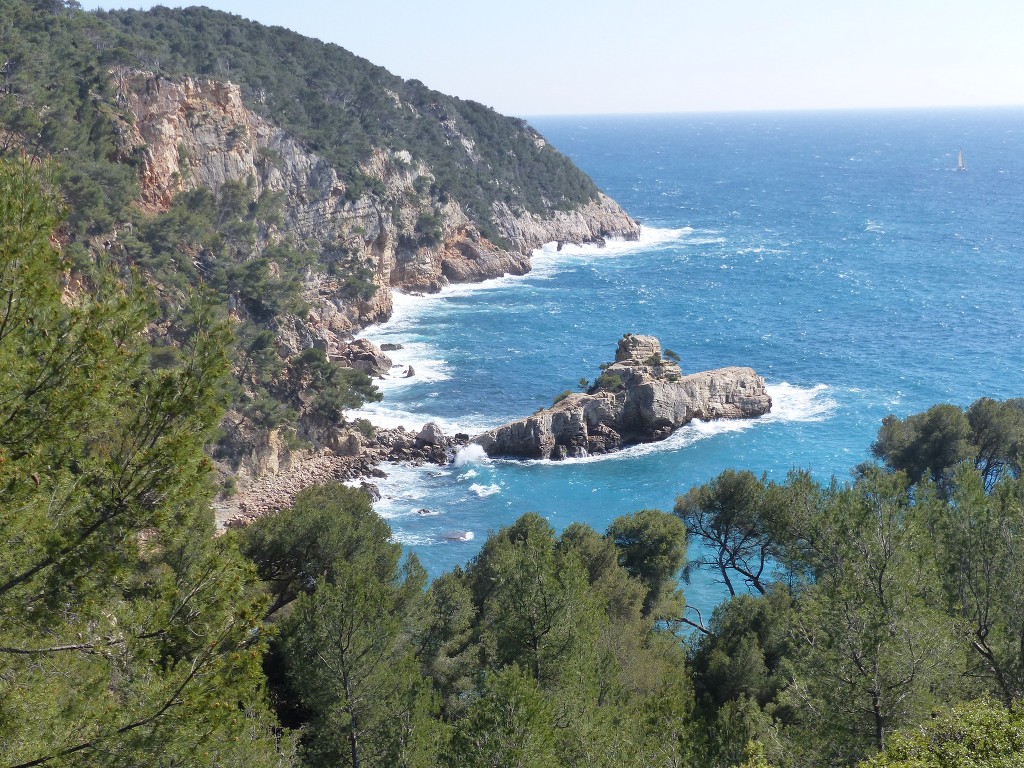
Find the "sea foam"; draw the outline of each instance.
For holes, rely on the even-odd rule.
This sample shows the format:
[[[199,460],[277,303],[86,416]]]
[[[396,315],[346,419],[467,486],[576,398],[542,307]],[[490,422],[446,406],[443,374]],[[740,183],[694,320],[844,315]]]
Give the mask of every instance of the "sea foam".
[[[579,463],[589,463],[607,461],[628,461],[644,455],[682,450],[709,438],[728,433],[738,432],[774,423],[813,422],[824,421],[837,407],[837,402],[829,395],[830,389],[825,383],[803,388],[785,382],[765,386],[773,400],[772,410],[764,416],[753,419],[722,419],[706,421],[697,419],[678,429],[663,441],[633,445],[612,453],[557,460],[531,460],[537,464],[555,466]],[[522,459],[503,459],[505,463]]]
[[[560,250],[554,241],[532,251],[532,271],[524,275],[507,275],[475,283],[449,285],[434,294],[408,294],[397,290],[392,292],[392,314],[388,321],[368,327],[360,335],[378,345],[393,344],[401,348],[387,352],[393,363],[391,373],[374,382],[384,395],[384,402],[368,404],[348,415],[354,418],[363,418],[380,427],[417,429],[428,421],[434,421],[448,434],[458,433],[477,434],[499,426],[501,422],[475,414],[468,414],[455,420],[439,418],[429,413],[414,413],[395,405],[403,390],[415,385],[448,381],[451,377],[450,365],[436,346],[422,340],[421,330],[427,318],[444,312],[444,305],[453,299],[481,292],[499,292],[512,290],[527,282],[552,279],[576,263],[601,258],[613,258],[683,242],[694,234],[692,227],[662,228],[644,226],[639,240],[629,241],[612,238],[603,246],[592,244],[577,245],[565,244]],[[406,376],[411,366],[414,375]]]
[[[483,448],[479,445],[474,443],[465,446],[459,449],[454,459],[453,464],[456,468],[460,468],[470,464],[475,464],[486,461],[488,458]],[[471,474],[467,472],[466,477],[476,477],[475,471]]]

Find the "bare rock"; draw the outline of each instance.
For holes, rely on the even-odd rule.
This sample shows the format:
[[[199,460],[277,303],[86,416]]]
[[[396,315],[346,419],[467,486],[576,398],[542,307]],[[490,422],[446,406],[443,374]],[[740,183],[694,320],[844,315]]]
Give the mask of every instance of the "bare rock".
[[[392,366],[392,360],[386,355],[374,344],[366,339],[356,339],[344,347],[338,355],[338,362],[347,363],[348,367],[361,370],[374,377],[381,378],[388,374]]]
[[[416,447],[420,448],[427,445],[440,446],[444,446],[446,442],[446,438],[440,426],[433,422],[429,422],[423,426],[416,438]]]
[[[573,393],[549,408],[476,437],[471,441],[482,446],[489,455],[560,459],[614,451],[632,444],[662,440],[693,419],[752,418],[768,413],[772,404],[763,379],[750,368],[730,367],[683,376],[676,363],[662,359],[660,342],[654,337],[626,335],[619,343],[615,363],[607,367],[598,383],[586,393]]]
[[[657,338],[650,336],[627,334],[618,342],[615,358],[615,363],[627,363],[635,365],[641,365],[653,361],[660,361],[662,351],[660,343]]]
[[[373,502],[379,501],[382,497],[379,487],[375,484],[366,481],[362,481],[359,486],[360,490],[367,494]]]

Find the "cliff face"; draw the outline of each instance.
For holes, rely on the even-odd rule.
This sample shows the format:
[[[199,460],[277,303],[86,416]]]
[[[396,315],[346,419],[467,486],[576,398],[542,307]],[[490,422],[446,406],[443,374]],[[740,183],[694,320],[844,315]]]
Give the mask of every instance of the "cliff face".
[[[283,222],[261,234],[267,243],[286,234],[316,250],[343,249],[350,259],[371,265],[376,291],[368,301],[342,298],[338,280],[315,268],[306,277],[306,297],[315,308],[311,319],[315,332],[336,338],[390,316],[392,288],[430,293],[451,282],[477,281],[506,274],[523,274],[530,269],[530,251],[547,242],[600,243],[611,237],[636,239],[640,227],[606,195],[572,211],[551,210],[549,216],[513,211],[505,203],[494,204],[493,221],[509,247],[501,247],[484,238],[458,202],[430,191],[434,177],[429,166],[414,162],[409,153],[378,148],[360,170],[374,184],[371,192],[358,192],[319,156],[244,105],[239,87],[228,83],[196,78],[169,79],[142,73],[122,77],[118,87],[134,118],[125,149],[143,155],[142,204],[152,211],[166,210],[177,192],[202,186],[216,192],[228,182],[246,183],[255,199],[268,192],[284,193]]]
[[[628,335],[619,342],[615,363],[607,367],[598,384],[587,393],[571,394],[553,406],[523,420],[505,425],[473,439],[489,455],[558,459],[610,452],[632,444],[661,440],[694,419],[747,418],[763,415],[771,409],[771,401],[762,378],[749,368],[731,367],[684,376],[676,362],[662,359],[660,342],[653,337]]]

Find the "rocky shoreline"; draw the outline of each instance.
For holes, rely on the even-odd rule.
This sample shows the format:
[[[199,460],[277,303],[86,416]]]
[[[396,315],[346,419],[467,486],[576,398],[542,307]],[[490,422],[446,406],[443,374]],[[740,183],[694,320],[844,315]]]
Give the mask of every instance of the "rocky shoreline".
[[[334,481],[362,488],[376,501],[381,497],[373,479],[387,476],[379,466],[386,462],[403,462],[415,465],[432,464],[444,466],[451,462],[459,448],[469,443],[469,436],[465,434],[446,436],[435,423],[428,423],[416,434],[401,427],[390,429],[378,428],[372,437],[365,438],[351,428],[345,428],[342,442],[349,445],[357,442],[358,448],[353,455],[344,455],[328,447],[296,452],[280,471],[264,474],[247,483],[244,489],[230,498],[216,501],[213,505],[217,529],[246,526],[258,518],[288,507],[297,493],[308,487]]]
[[[393,311],[392,290],[431,293],[450,285],[530,272],[532,251],[550,242],[603,244],[610,239],[639,240],[641,226],[604,193],[568,209],[555,197],[532,211],[497,197],[488,210],[468,210],[446,191],[436,169],[407,150],[384,146],[373,148],[359,167],[358,179],[340,173],[327,159],[245,102],[239,84],[202,77],[169,77],[152,72],[125,70],[119,81],[119,93],[131,117],[123,126],[120,150],[140,163],[140,207],[150,213],[166,212],[181,192],[205,188],[216,196],[231,185],[243,185],[254,201],[280,199],[278,215],[255,233],[256,255],[286,241],[342,261],[340,273],[326,263],[311,265],[302,278],[301,295],[308,308],[299,315],[280,315],[272,325],[276,353],[286,362],[313,347],[337,365],[363,370],[370,375],[415,376],[411,368],[391,372],[391,360],[368,342],[354,338],[364,327],[387,320]],[[329,480],[352,480],[361,473],[369,474],[397,449],[373,445],[376,439],[338,429],[336,434],[309,423],[292,424],[292,444],[309,443],[290,449],[287,436],[262,427],[234,411],[222,426],[229,436],[214,457],[226,493],[239,489],[236,498],[215,505],[220,524],[285,506],[301,487]],[[478,163],[471,143],[446,122],[449,142],[466,149],[468,161]],[[234,321],[245,321],[243,306],[229,306]],[[534,133],[537,151],[546,147],[542,137]],[[276,277],[281,266],[272,260],[268,269]]]
[[[769,412],[773,403],[762,378],[749,368],[730,367],[684,375],[673,352],[664,351],[656,337],[627,334],[618,343],[614,362],[602,366],[602,374],[586,393],[563,393],[550,408],[471,438],[465,434],[446,436],[437,424],[427,423],[416,433],[402,428],[370,428],[365,424],[349,424],[317,437],[316,446],[291,451],[275,436],[256,437],[254,444],[267,446],[243,460],[239,473],[247,479],[243,489],[232,497],[214,503],[217,528],[245,526],[258,518],[288,506],[299,490],[335,480],[363,488],[376,500],[381,497],[372,479],[386,476],[380,465],[387,462],[448,465],[461,447],[476,443],[489,456],[556,460],[609,453],[640,443],[661,441],[692,420],[755,418]],[[387,374],[392,363],[381,350],[368,341],[359,340],[347,361],[379,377]]]

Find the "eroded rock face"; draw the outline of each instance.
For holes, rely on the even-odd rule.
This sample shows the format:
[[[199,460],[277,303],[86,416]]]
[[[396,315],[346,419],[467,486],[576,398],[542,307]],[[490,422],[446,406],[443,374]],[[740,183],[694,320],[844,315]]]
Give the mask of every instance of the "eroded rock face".
[[[375,147],[359,172],[374,183],[358,194],[346,177],[297,139],[248,107],[237,84],[198,77],[170,78],[150,73],[124,71],[117,73],[116,91],[133,115],[123,125],[120,152],[140,160],[141,206],[152,213],[166,211],[179,192],[205,187],[217,194],[228,184],[243,184],[255,201],[268,192],[283,199],[280,222],[260,224],[255,251],[288,239],[318,254],[343,253],[369,269],[357,284],[317,263],[304,276],[303,297],[311,309],[301,317],[280,318],[275,326],[277,352],[286,360],[313,346],[331,357],[379,377],[390,369],[390,360],[378,350],[358,348],[346,342],[363,327],[386,320],[392,312],[392,288],[412,292],[434,292],[453,282],[468,282],[530,271],[530,252],[546,243],[602,243],[608,238],[637,239],[641,228],[606,195],[570,211],[559,211],[553,201],[543,214],[533,214],[497,202],[489,213],[502,245],[489,241],[457,201],[430,191],[436,178],[430,167],[403,150]],[[270,434],[247,434],[228,463],[244,466],[237,478],[251,488],[257,478],[292,472],[290,451],[277,445]],[[365,456],[370,449],[353,438],[325,439],[321,445],[336,459],[352,459],[353,451]],[[614,445],[620,438],[587,425],[586,446]],[[425,215],[437,225],[428,238],[421,237],[416,225]],[[430,442],[420,449],[443,461],[445,451]],[[418,461],[416,450],[400,448],[397,458]],[[455,135],[472,159],[475,148]]]
[[[372,377],[381,378],[389,374],[392,364],[391,359],[374,344],[366,339],[355,339],[342,348],[337,357],[331,357],[337,362],[344,366],[360,370],[366,373]]]
[[[503,248],[487,240],[457,202],[421,191],[435,179],[431,169],[403,150],[377,148],[359,170],[378,183],[376,192],[366,192],[353,201],[348,184],[331,165],[281,129],[247,107],[237,85],[204,78],[171,78],[138,71],[125,77],[118,85],[135,118],[126,129],[124,153],[138,153],[142,160],[141,182],[143,206],[152,211],[166,211],[177,192],[204,187],[216,192],[229,182],[245,183],[256,200],[267,191],[284,193],[282,223],[261,234],[265,245],[287,236],[323,250],[343,248],[356,261],[373,265],[373,295],[353,297],[342,281],[315,269],[306,277],[305,296],[312,306],[312,321],[327,330],[329,346],[339,346],[336,339],[391,316],[391,288],[412,292],[435,292],[453,282],[471,282],[530,271],[530,252],[548,242],[603,243],[607,238],[638,239],[641,227],[605,195],[570,212],[552,208],[544,215],[512,210],[505,203],[496,203],[491,212],[493,224],[509,245]],[[436,240],[426,245],[417,237],[416,223],[425,212],[437,222]]]
[[[498,428],[472,439],[489,454],[538,459],[558,459],[610,452],[632,444],[661,440],[694,419],[753,418],[769,412],[772,403],[762,378],[749,368],[730,367],[683,376],[677,363],[662,358],[661,345],[655,337],[626,335],[619,343],[614,364],[607,367],[598,383],[586,393],[572,394],[553,406],[527,418]]]
[[[434,422],[428,422],[423,427],[418,434],[416,438],[416,443],[419,448],[425,445],[445,446],[446,442],[446,438],[441,427]]]

